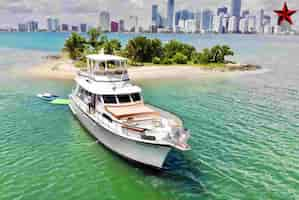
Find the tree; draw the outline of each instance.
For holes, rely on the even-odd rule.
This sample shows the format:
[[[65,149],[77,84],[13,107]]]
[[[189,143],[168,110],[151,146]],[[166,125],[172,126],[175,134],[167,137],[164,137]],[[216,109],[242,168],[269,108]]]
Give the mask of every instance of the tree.
[[[74,60],[80,59],[83,55],[84,49],[85,49],[86,39],[82,36],[77,33],[72,33],[70,37],[66,40],[64,46],[64,50],[66,50],[69,54],[70,58]]]
[[[151,40],[143,36],[138,36],[140,37],[137,37],[128,41],[128,43],[126,47],[128,57],[134,62],[141,62],[139,63],[146,62],[151,62],[152,60],[152,49]]]
[[[152,39],[151,42],[151,49],[152,53],[151,55],[152,59],[156,57],[159,58],[163,57],[163,50],[162,43],[160,39]]]
[[[234,53],[230,47],[226,45],[223,45],[222,48],[222,52],[223,50],[224,57],[229,56],[234,56]]]
[[[202,53],[199,53],[199,63],[202,64],[206,64],[210,63],[211,57],[211,53],[209,49],[208,48],[204,48],[206,49],[203,49]]]
[[[225,57],[228,56],[233,56],[234,54],[234,53],[229,46],[225,45],[221,46],[217,45],[215,46],[211,49],[211,53],[212,57],[211,62],[220,63],[225,63]]]
[[[183,54],[179,52],[177,52],[173,58],[173,62],[177,64],[187,64],[188,60],[187,56],[186,56]]]
[[[217,45],[213,47],[212,46],[210,53],[211,51],[211,55],[212,57],[210,61],[216,63],[224,63],[224,55],[222,49],[222,47],[218,45]]]
[[[94,28],[93,28],[89,30],[87,34],[88,34],[89,39],[88,42],[92,47],[96,49],[98,46],[99,45],[100,45],[98,40],[101,35],[101,33],[98,29]]]
[[[109,40],[104,43],[103,46],[105,53],[106,54],[115,54],[115,51],[120,51],[121,49],[121,45],[120,41],[116,39],[111,39],[113,40]]]
[[[176,40],[171,40],[171,41],[165,44],[163,49],[164,55],[165,57],[169,58],[173,58],[177,52],[181,53],[186,56],[188,60],[191,60],[192,53],[197,51],[196,50],[192,45],[182,43]]]

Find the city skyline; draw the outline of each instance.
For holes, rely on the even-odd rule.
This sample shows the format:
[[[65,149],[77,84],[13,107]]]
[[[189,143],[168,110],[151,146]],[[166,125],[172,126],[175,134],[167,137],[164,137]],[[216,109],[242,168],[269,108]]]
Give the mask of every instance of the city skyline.
[[[110,12],[111,20],[118,20],[123,19],[128,22],[132,15],[138,16],[139,24],[143,24],[143,28],[148,28],[151,24],[151,20],[152,5],[154,4],[159,5],[163,16],[167,16],[167,4],[168,0],[159,0],[153,1],[135,0],[119,1],[120,0],[105,1],[101,0],[95,1],[77,0],[79,1],[70,0],[45,2],[27,1],[25,5],[23,1],[11,2],[7,1],[0,1],[0,25],[2,27],[12,25],[16,28],[19,23],[35,20],[40,22],[40,28],[47,28],[46,18],[49,17],[59,18],[63,23],[80,25],[81,23],[85,23],[93,25],[98,23],[99,15],[100,12],[106,10]],[[218,7],[225,6],[230,9],[231,0],[219,1],[221,0],[203,1],[198,1],[190,0],[188,1],[176,0],[174,10],[175,12],[182,9],[188,9],[194,12],[201,9],[211,9],[215,14]],[[243,0],[242,5],[241,12],[247,9],[251,10],[253,12],[258,12],[258,9],[263,8],[268,15],[275,16],[273,12],[274,9],[280,8],[284,1],[275,1],[275,2],[268,0]],[[289,6],[295,9],[299,7],[299,2],[293,1],[288,1]],[[295,14],[294,18],[295,26],[298,28],[299,16]],[[127,13],[125,8],[130,9],[130,13]]]

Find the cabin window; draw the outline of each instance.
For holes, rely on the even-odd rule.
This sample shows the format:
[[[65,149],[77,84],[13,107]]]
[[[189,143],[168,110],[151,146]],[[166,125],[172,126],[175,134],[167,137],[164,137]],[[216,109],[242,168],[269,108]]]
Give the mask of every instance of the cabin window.
[[[131,94],[131,96],[134,102],[141,101],[141,97],[139,93],[133,93],[135,94]]]
[[[79,87],[77,95],[81,100],[84,98],[85,94],[85,90],[81,87]]]
[[[119,103],[131,103],[131,100],[129,95],[119,95],[117,96],[118,98]]]
[[[102,103],[102,99],[101,96],[97,96],[97,99],[99,103]]]
[[[117,104],[116,96],[112,95],[104,95],[103,98],[105,104]]]
[[[103,118],[104,118],[110,122],[111,124],[113,122],[112,118],[109,116],[105,114],[102,114]]]

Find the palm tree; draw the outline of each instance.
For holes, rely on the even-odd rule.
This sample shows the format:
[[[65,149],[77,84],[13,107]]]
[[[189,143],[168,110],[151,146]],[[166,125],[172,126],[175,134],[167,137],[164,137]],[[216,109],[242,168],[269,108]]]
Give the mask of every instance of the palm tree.
[[[230,47],[226,45],[224,45],[222,46],[222,50],[225,58],[225,56],[234,56],[234,53]]]
[[[233,56],[234,54],[234,53],[229,46],[225,45],[221,46],[218,45],[214,46],[211,50],[212,58],[212,62],[219,63],[225,63],[225,57],[228,56]]]
[[[104,49],[106,55],[107,54],[115,54],[115,51],[120,51],[121,47],[121,45],[120,41],[116,39],[111,39],[113,40],[109,40],[107,41],[102,45]]]
[[[136,64],[138,62],[151,62],[152,60],[152,53],[151,40],[146,38],[146,37],[141,36],[130,40],[129,41],[126,47],[128,57]]]
[[[87,34],[88,34],[89,39],[88,43],[94,48],[96,49],[99,44],[99,41],[98,40],[101,35],[101,33],[98,29],[94,28],[93,28],[89,30]]]
[[[223,51],[221,46],[217,45],[211,48],[212,62],[219,63],[224,63],[224,56]]]
[[[84,51],[86,42],[85,38],[77,33],[73,32],[70,37],[66,40],[64,46],[64,50],[66,50],[69,54],[71,59],[75,60],[80,58],[82,55]]]

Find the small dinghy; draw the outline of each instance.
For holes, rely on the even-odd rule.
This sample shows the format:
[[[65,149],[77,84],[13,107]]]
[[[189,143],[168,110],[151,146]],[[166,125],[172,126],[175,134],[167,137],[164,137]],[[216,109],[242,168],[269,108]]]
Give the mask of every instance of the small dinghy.
[[[46,101],[52,101],[58,98],[59,96],[48,93],[43,93],[45,94],[39,94],[36,96]]]

